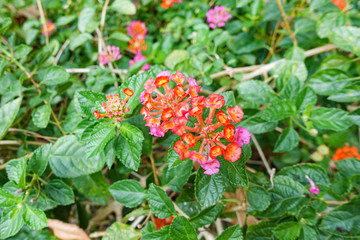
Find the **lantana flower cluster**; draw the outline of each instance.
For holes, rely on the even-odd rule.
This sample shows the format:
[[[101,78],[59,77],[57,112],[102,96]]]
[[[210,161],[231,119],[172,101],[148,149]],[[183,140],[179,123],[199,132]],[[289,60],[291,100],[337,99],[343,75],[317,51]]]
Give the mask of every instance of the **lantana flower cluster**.
[[[176,3],[182,3],[182,0],[162,0],[162,2],[160,6],[163,8],[167,9],[173,6],[175,2]]]
[[[42,35],[46,36],[50,36],[52,33],[53,32],[57,29],[56,28],[53,22],[51,21],[48,22],[44,25],[42,26],[41,31]]]
[[[127,102],[132,95],[134,94],[132,90],[128,88],[126,88],[122,91],[125,93],[126,97],[122,100],[119,96],[118,94],[110,94],[105,97],[107,97],[107,101],[102,103],[101,108],[102,106],[102,112],[106,112],[105,113],[101,113],[97,110],[93,111],[93,115],[98,119],[107,117],[111,119],[115,117],[115,121],[118,122],[123,120],[123,116],[124,114],[129,112],[130,111],[129,107],[126,107]]]
[[[344,146],[344,147],[336,149],[334,155],[332,159],[334,161],[338,161],[346,159],[355,158],[360,160],[360,155],[358,151],[358,148],[354,146]]]
[[[145,41],[147,30],[146,24],[140,21],[135,20],[130,23],[130,24],[127,28],[128,36],[129,34],[132,38],[129,42],[129,48],[131,52],[135,54],[134,58],[129,62],[129,67],[133,66],[136,62],[146,60],[146,57],[142,55],[142,50],[146,51],[147,47],[147,44],[146,46]],[[145,71],[148,70],[150,66],[149,64],[145,64],[141,69]]]
[[[226,22],[232,17],[232,15],[226,11],[224,7],[222,6],[215,6],[214,8],[209,10],[206,15],[207,19],[208,24],[209,22],[209,27],[213,29],[214,29],[217,27],[224,27]]]
[[[244,114],[242,109],[238,106],[232,107],[227,107],[226,111],[220,110],[225,106],[225,101],[223,96],[216,94],[211,94],[208,98],[199,95],[201,87],[197,85],[196,80],[188,76],[187,81],[189,88],[185,91],[184,86],[186,79],[184,74],[178,71],[171,75],[170,71],[163,71],[158,74],[155,79],[149,78],[144,85],[144,90],[140,96],[140,100],[144,106],[140,113],[144,115],[145,125],[150,127],[150,134],[160,137],[163,137],[169,130],[182,138],[174,144],[173,148],[182,160],[189,158],[194,161],[198,162],[205,171],[204,173],[210,175],[217,173],[219,170],[220,164],[217,158],[223,156],[225,160],[233,162],[239,160],[242,152],[241,147],[250,142],[251,134],[246,128],[236,127],[232,124],[241,122]],[[171,79],[177,85],[172,89],[169,84]],[[203,115],[208,117],[204,119]],[[192,122],[192,127],[189,123]]]
[[[101,64],[106,64],[110,62],[113,62],[119,60],[122,56],[120,52],[120,48],[115,46],[111,46],[110,45],[106,46],[106,51],[101,51],[99,55],[98,59]]]

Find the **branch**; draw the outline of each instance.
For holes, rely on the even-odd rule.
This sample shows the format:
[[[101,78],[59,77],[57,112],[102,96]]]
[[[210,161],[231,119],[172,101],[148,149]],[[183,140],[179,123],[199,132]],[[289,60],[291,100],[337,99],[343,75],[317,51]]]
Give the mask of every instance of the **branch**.
[[[276,2],[281,13],[281,15],[283,19],[285,27],[287,30],[295,46],[297,46],[298,45],[297,40],[291,29],[291,28],[287,20],[287,17],[281,2],[281,0],[276,0]]]
[[[277,64],[281,62],[285,61],[285,59],[281,59],[265,65],[257,65],[232,69],[233,72],[251,72],[242,76],[241,82],[242,81],[244,81],[252,79],[255,77],[260,76],[272,70],[275,66]],[[328,44],[323,46],[312,49],[309,50],[305,52],[305,57],[310,57],[315,55],[333,50],[338,48],[334,45],[332,44]],[[233,82],[231,86],[222,87],[215,92],[216,94],[223,92],[236,86],[238,82]],[[210,76],[216,76],[215,78],[223,76],[228,74],[227,70],[217,73]],[[255,71],[249,70],[247,70],[251,68],[249,67],[254,67]],[[221,75],[219,74],[222,73]]]
[[[48,45],[49,41],[48,28],[47,30],[45,15],[42,7],[41,0],[37,0],[37,4],[40,16],[44,31],[45,31],[45,35],[46,45]]]
[[[0,140],[0,145],[22,145],[24,142],[23,141],[11,140],[2,140],[1,142]],[[29,145],[40,146],[46,144],[47,144],[47,142],[43,142],[31,141],[26,141],[27,144]]]
[[[54,65],[58,65],[57,64],[62,54],[68,45],[69,45],[70,41],[68,38],[63,44],[57,54],[55,58]]]
[[[91,69],[92,68],[70,68],[66,69],[66,72],[74,74],[77,73],[89,73]],[[127,74],[127,69],[110,69],[110,72],[118,74]]]

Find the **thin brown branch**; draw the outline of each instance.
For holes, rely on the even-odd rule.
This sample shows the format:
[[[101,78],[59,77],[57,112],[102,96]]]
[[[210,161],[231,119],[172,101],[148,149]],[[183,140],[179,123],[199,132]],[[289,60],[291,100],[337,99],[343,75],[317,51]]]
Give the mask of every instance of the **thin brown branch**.
[[[69,68],[65,70],[69,73],[75,74],[78,73],[89,73],[91,69],[92,68]],[[118,74],[127,74],[127,69],[114,69],[110,70],[110,72]]]
[[[298,45],[297,40],[291,29],[289,22],[288,22],[286,14],[282,5],[281,0],[276,0],[276,2],[281,13],[281,17],[282,16],[285,27],[289,34],[295,46],[297,46]]]
[[[52,65],[57,65],[58,62],[61,56],[65,50],[68,45],[69,45],[70,41],[68,38],[63,44],[57,54],[55,58],[54,64]]]
[[[102,35],[104,29],[106,16],[107,7],[108,7],[110,0],[106,0],[103,6],[102,11],[100,26],[100,31]]]
[[[48,45],[49,41],[49,37],[48,30],[46,26],[47,21],[46,20],[45,15],[41,2],[41,0],[37,0],[37,4],[40,16],[44,31],[45,31],[45,32],[44,36],[45,34],[46,45]]]
[[[153,173],[155,182],[156,185],[159,186],[159,182],[156,171],[155,163],[154,156],[153,158],[152,154],[150,154],[150,160]]]
[[[0,140],[0,145],[21,145],[25,142],[19,140],[2,140],[1,142]],[[46,142],[30,141],[26,141],[27,144],[29,145],[40,146],[48,143]]]
[[[255,136],[254,135],[253,133],[251,136],[251,137],[256,148],[265,167],[270,177],[272,173],[272,171],[270,165],[269,165],[264,153],[263,152]]]

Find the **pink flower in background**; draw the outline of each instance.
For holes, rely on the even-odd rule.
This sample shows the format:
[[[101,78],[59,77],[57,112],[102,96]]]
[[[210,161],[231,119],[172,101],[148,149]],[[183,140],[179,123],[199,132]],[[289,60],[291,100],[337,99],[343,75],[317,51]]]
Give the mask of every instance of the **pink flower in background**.
[[[48,22],[43,26],[42,27],[41,31],[42,35],[47,36],[51,35],[52,32],[56,30],[56,28],[54,24],[52,24],[54,23],[50,21]]]
[[[210,28],[214,29],[217,27],[223,27],[225,26],[225,22],[229,20],[232,17],[230,13],[227,12],[223,6],[215,6],[214,8],[209,10],[206,15],[207,19],[207,21],[209,24]]]
[[[130,60],[129,67],[132,67],[136,62],[141,61],[145,61],[146,59],[146,57],[142,55],[142,53],[141,52],[137,52],[134,57],[134,58]],[[142,70],[146,71],[150,68],[150,64],[147,63],[143,65]]]
[[[106,64],[110,62],[119,60],[122,56],[120,53],[120,48],[115,46],[110,46],[110,45],[106,47],[106,51],[102,51],[99,56],[98,59],[101,64]]]
[[[165,133],[163,131],[162,132],[158,126],[158,128],[154,127],[150,127],[150,131],[149,134],[157,137],[164,137]]]
[[[317,195],[318,193],[319,195],[319,187],[315,185],[315,184],[312,180],[311,178],[306,175],[305,176],[309,182],[311,186],[310,185],[309,191],[312,193]]]
[[[135,20],[130,23],[130,24],[127,28],[128,35],[130,35],[132,37],[140,37],[144,38],[146,37],[147,29],[145,23],[144,23],[140,21]]]
[[[206,163],[202,164],[201,163],[201,167],[205,170],[204,174],[211,175],[218,173],[219,171],[220,164],[218,160],[216,159],[209,159]]]
[[[246,128],[238,127],[235,130],[235,142],[241,147],[245,144],[249,144],[250,142],[251,134]]]

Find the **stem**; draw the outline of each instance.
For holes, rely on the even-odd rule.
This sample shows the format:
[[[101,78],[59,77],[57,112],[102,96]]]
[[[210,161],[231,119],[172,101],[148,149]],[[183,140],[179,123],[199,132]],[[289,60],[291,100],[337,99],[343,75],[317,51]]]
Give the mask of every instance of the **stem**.
[[[287,17],[281,2],[281,0],[276,0],[276,2],[281,13],[285,26],[285,27],[287,30],[295,46],[297,46],[298,45],[297,40],[291,29],[291,28],[287,20]]]
[[[154,175],[155,184],[158,186],[159,186],[159,182],[156,172],[155,162],[153,157],[151,153],[150,155],[150,158],[152,170]]]
[[[45,17],[44,11],[42,7],[41,0],[37,0],[37,4],[39,12],[41,19],[42,24],[45,31],[45,35],[46,45],[48,45],[49,41],[48,30],[46,26],[46,22],[47,24]]]

